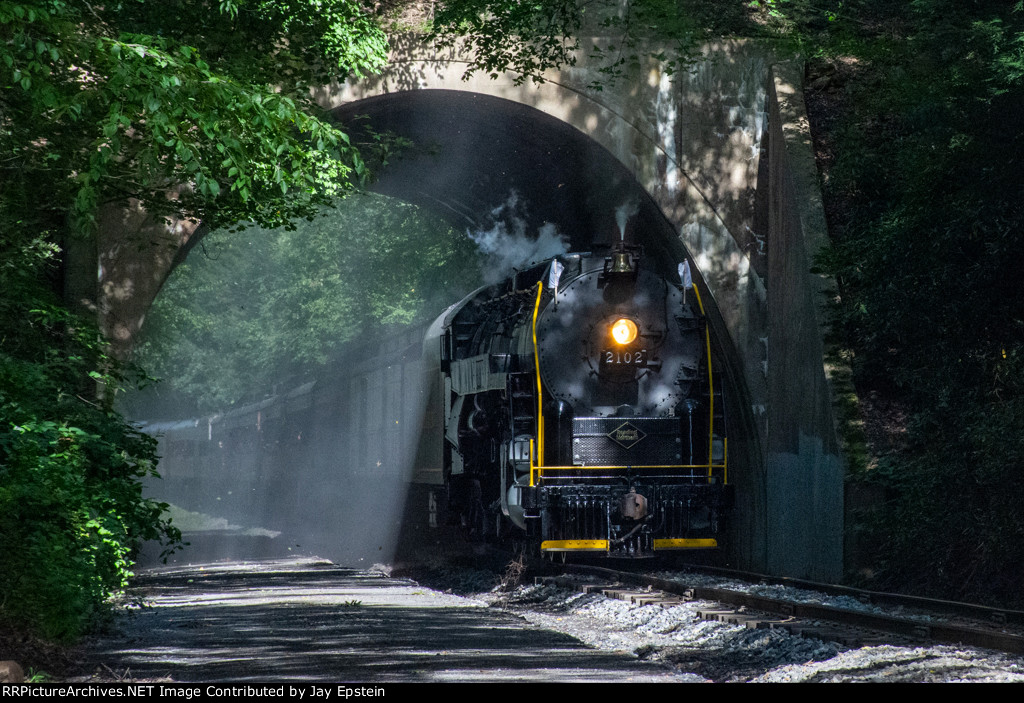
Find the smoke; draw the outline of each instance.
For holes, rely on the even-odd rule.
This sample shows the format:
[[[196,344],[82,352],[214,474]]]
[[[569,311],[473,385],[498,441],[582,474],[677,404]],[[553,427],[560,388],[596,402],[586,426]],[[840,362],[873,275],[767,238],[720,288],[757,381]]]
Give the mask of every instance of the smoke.
[[[514,189],[504,202],[491,210],[488,217],[489,225],[474,232],[467,231],[467,235],[476,245],[486,260],[482,275],[485,283],[493,284],[511,276],[515,270],[549,258],[567,253],[569,249],[568,239],[551,223],[544,223],[533,238],[527,232],[526,207]]]

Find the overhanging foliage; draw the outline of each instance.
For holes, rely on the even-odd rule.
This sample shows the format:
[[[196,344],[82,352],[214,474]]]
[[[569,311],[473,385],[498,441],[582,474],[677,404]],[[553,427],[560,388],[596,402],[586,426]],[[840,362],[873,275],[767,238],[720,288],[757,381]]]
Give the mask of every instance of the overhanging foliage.
[[[216,225],[245,219],[273,227],[313,213],[317,206],[343,191],[364,166],[344,133],[320,119],[309,97],[309,87],[379,68],[385,60],[386,40],[380,28],[358,3],[347,0],[224,0],[219,6],[182,0],[94,3],[39,0],[0,3],[0,118],[4,176],[22,186],[22,197],[70,214],[81,230],[89,229],[99,204],[138,198],[150,212],[193,217]]]
[[[466,77],[480,71],[492,77],[506,71],[514,72],[518,84],[530,80],[542,83],[544,70],[575,65],[581,55],[590,55],[603,79],[590,86],[599,91],[605,81],[612,81],[647,58],[656,58],[668,73],[682,69],[692,60],[704,35],[702,26],[693,21],[693,14],[680,8],[676,0],[586,0],[536,0],[532,2],[508,2],[504,0],[443,0],[436,5],[431,36],[442,47],[462,46],[470,57]],[[581,41],[580,34],[596,38]],[[652,53],[651,46],[663,47]]]

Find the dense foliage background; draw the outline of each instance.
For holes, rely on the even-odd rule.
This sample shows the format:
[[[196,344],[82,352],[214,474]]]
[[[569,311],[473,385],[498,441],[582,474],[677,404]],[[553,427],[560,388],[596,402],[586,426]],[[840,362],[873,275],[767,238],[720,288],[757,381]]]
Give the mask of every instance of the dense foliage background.
[[[1024,550],[1024,392],[1024,297],[1017,257],[1024,229],[1024,178],[1020,169],[1024,139],[1017,123],[1024,110],[1024,8],[1021,3],[932,0],[898,4],[863,0],[835,6],[831,22],[818,30],[804,20],[799,37],[816,55],[809,65],[811,116],[817,130],[833,246],[824,263],[838,278],[842,298],[833,315],[839,342],[850,350],[872,455],[868,464],[854,467],[851,480],[880,489],[883,500],[851,527],[865,537],[856,563],[875,585],[956,597],[1022,603],[1019,587]],[[783,13],[796,3],[778,4]]]

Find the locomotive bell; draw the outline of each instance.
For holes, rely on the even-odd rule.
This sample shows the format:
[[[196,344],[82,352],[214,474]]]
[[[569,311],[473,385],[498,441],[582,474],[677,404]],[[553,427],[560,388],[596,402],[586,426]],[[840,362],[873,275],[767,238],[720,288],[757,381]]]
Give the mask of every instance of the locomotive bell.
[[[614,252],[612,259],[612,264],[608,272],[615,274],[632,273],[634,269],[633,263],[630,255],[626,252]]]
[[[630,246],[620,242],[605,260],[603,270],[598,280],[598,288],[606,288],[606,295],[610,293],[614,299],[608,302],[620,303],[632,296],[632,286],[635,282],[639,271],[639,260],[642,250],[636,246]]]

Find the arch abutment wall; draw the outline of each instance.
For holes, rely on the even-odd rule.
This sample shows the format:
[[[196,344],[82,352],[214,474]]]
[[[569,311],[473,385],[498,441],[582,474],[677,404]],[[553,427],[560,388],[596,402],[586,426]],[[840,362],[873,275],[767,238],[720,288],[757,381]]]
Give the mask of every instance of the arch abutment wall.
[[[102,331],[111,342],[113,353],[120,358],[129,358],[149,309],[184,249],[195,243],[194,235],[202,235],[198,220],[153,217],[140,206],[136,200],[127,208],[103,207],[98,218],[97,252],[98,256],[97,285],[99,323]]]
[[[825,304],[836,284],[826,275],[811,272],[816,255],[827,243],[827,230],[802,89],[803,63],[780,63],[773,68],[769,89],[770,121],[770,237],[768,307],[768,361],[767,468],[768,561],[781,573],[803,573],[813,580],[838,581],[843,576],[844,464],[836,425],[837,385],[843,385],[844,369],[826,357],[828,331]]]

